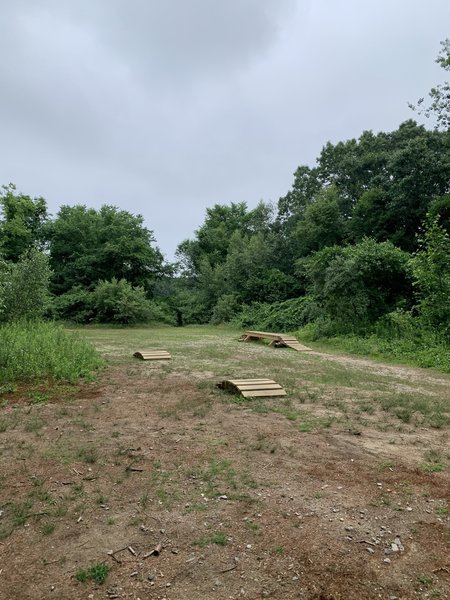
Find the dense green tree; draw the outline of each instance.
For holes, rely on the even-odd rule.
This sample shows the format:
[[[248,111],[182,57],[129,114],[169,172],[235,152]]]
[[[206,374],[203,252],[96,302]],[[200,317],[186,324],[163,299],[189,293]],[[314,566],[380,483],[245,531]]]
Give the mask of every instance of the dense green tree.
[[[380,241],[390,241],[411,252],[416,246],[416,234],[427,213],[430,204],[435,198],[450,193],[450,135],[445,132],[428,131],[413,121],[406,121],[394,132],[375,134],[367,130],[359,138],[333,144],[326,144],[318,159],[317,173],[323,187],[334,186],[341,216],[348,222],[348,228],[355,241],[361,240],[363,236],[369,235]]]
[[[374,322],[382,316],[400,307],[405,308],[410,297],[412,288],[408,254],[396,248],[389,242],[378,243],[370,239],[365,239],[355,246],[337,247],[328,247],[312,255],[301,267],[305,270],[310,286],[310,291],[315,299],[318,310],[317,315],[331,319],[343,330],[352,330]]]
[[[103,323],[130,324],[143,323],[153,319],[152,303],[146,298],[144,287],[133,287],[130,283],[123,279],[112,278],[112,281],[100,281],[95,288],[92,294],[96,321]]]
[[[42,197],[34,198],[17,192],[13,184],[1,186],[0,193],[0,251],[6,260],[18,261],[24,252],[35,246],[39,248],[43,246],[45,224],[48,218],[46,201]]]
[[[33,247],[20,256],[17,262],[3,262],[0,266],[0,320],[8,322],[24,319],[29,320],[38,320],[43,316],[50,304],[49,286],[50,272],[48,257]]]
[[[436,219],[440,227],[443,227],[450,235],[450,195],[446,195],[435,199],[430,205],[428,215],[428,221]]]
[[[285,196],[279,199],[277,207],[277,215],[276,219],[277,229],[286,233],[290,231],[303,216],[306,209],[314,199],[317,194],[323,187],[323,183],[319,176],[317,168],[311,168],[305,165],[300,165],[294,173],[294,181],[292,187]]]
[[[272,208],[261,201],[256,208],[249,211],[246,203],[231,203],[230,206],[217,204],[207,209],[204,223],[195,233],[195,240],[184,240],[177,248],[177,257],[186,272],[194,276],[199,273],[201,265],[207,260],[212,268],[222,263],[226,260],[231,239],[234,233],[249,234],[269,232],[272,215]]]
[[[72,206],[62,206],[55,220],[48,227],[49,244],[53,273],[52,285],[54,293],[61,294],[68,292],[77,286],[92,291],[99,280],[110,280],[114,277],[127,280],[132,286],[143,286],[148,292],[152,282],[163,270],[161,253],[152,245],[154,241],[153,233],[143,225],[143,218],[111,206],[102,206],[99,210],[89,209],[82,205]]]
[[[301,219],[289,237],[289,241],[294,249],[296,257],[300,257],[305,256],[322,248],[342,243],[345,237],[346,231],[346,224],[339,208],[339,201],[336,187],[332,186],[319,193],[317,199],[313,202],[305,209],[303,219]]]
[[[423,235],[420,240],[420,248],[411,261],[413,271],[415,279],[415,288],[421,317],[428,326],[450,340],[450,235],[439,223],[439,217],[429,215]]]

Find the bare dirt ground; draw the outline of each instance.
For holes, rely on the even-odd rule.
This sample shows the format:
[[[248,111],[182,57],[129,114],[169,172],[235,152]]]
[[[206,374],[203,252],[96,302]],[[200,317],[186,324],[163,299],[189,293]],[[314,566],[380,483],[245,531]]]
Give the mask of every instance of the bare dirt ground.
[[[384,365],[354,358],[300,353],[229,341],[214,355],[217,340],[181,340],[174,349],[172,363],[143,363],[130,358],[132,342],[107,340],[98,332],[94,340],[111,362],[98,381],[41,402],[31,402],[24,391],[7,397],[0,410],[0,600],[87,599],[247,600],[259,598],[321,600],[450,598],[450,452],[447,426],[431,427],[417,408],[411,419],[402,420],[377,404],[381,392],[404,398],[413,393],[424,403],[427,397],[450,404],[449,377],[423,370]],[[253,365],[239,375],[270,374],[287,388],[288,400],[242,402],[214,387],[220,373],[227,377],[241,364]],[[105,582],[80,581],[80,571],[101,564],[110,567]],[[160,555],[148,554],[161,543]]]

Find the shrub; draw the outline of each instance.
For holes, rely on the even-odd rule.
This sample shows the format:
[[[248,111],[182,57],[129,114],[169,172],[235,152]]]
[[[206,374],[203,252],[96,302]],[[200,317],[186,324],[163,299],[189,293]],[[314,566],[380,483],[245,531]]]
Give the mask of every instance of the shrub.
[[[356,331],[365,329],[384,315],[409,302],[412,296],[412,282],[409,263],[409,256],[389,242],[378,243],[371,239],[366,238],[355,246],[325,248],[300,262],[297,266],[305,273],[310,285],[310,291],[315,300],[321,316],[337,323],[342,331]]]
[[[421,317],[425,324],[440,333],[444,339],[450,340],[450,236],[446,230],[439,225],[438,217],[431,218],[430,216],[425,226],[424,236],[420,241],[421,245],[420,250],[413,258],[411,262],[415,279],[416,293],[419,303],[419,309]]]
[[[52,317],[65,321],[70,321],[76,323],[90,323],[94,318],[94,298],[92,293],[80,286],[76,286],[68,292],[53,298],[52,309]]]
[[[217,324],[229,322],[236,314],[240,308],[240,304],[237,297],[233,294],[225,294],[219,298],[219,299],[213,310],[211,321],[213,324]]]
[[[146,297],[144,288],[140,287],[134,287],[124,279],[118,280],[114,278],[110,281],[100,281],[95,288],[93,292],[93,305],[97,321],[101,323],[132,324],[147,322],[151,320],[156,320],[155,307]]]
[[[248,328],[253,328],[284,332],[295,330],[306,323],[308,319],[309,310],[311,306],[311,298],[306,296],[272,304],[262,303],[255,303],[244,306],[241,312],[233,319],[233,323],[239,327]]]
[[[94,371],[102,366],[103,362],[93,346],[81,339],[75,334],[67,331],[53,323],[31,322],[19,322],[0,325],[0,382],[29,381],[52,378],[73,382],[80,378],[91,378]]]
[[[9,262],[3,262],[0,289],[0,306],[1,312],[0,317],[3,322],[15,321],[23,319],[36,320],[42,317],[50,303],[49,288],[50,269],[47,256],[34,248],[23,254],[17,263]]]

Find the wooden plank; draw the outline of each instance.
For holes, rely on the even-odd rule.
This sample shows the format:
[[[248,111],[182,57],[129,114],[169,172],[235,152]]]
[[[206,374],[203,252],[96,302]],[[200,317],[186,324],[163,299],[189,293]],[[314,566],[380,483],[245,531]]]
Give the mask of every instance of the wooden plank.
[[[249,379],[231,380],[227,380],[231,383],[235,385],[241,384],[262,383],[275,383],[275,381],[268,379],[264,379],[260,378],[262,379]]]
[[[287,342],[286,345],[287,346],[298,351],[307,351],[312,350],[308,347],[303,345],[298,342],[294,343]]]
[[[271,339],[274,339],[281,338],[282,334],[272,333],[268,332],[254,331],[247,331],[246,330],[245,335],[252,337],[262,338],[263,337]]]
[[[133,354],[134,357],[139,358],[143,360],[168,360],[172,358],[169,352],[162,350],[157,350],[153,351],[149,350],[150,351],[141,351],[143,352],[138,351]]]
[[[254,391],[245,391],[241,393],[243,397],[258,397],[281,396],[285,396],[287,395],[285,390],[283,389],[278,389],[280,390],[276,390]]]
[[[278,384],[274,383],[275,384],[255,384],[247,385],[241,384],[237,386],[240,391],[260,390],[281,389],[282,389],[282,386]]]
[[[240,394],[245,397],[285,396],[286,392],[281,385],[272,380],[261,379],[259,380],[225,380],[217,384],[218,387],[232,392]]]
[[[298,351],[306,351],[310,350],[310,348],[302,344],[293,336],[285,334],[257,331],[249,330],[244,333],[242,337],[243,339],[245,336],[245,341],[248,341],[252,339],[262,339],[266,338],[271,340],[270,345],[279,346],[285,346],[289,347]]]

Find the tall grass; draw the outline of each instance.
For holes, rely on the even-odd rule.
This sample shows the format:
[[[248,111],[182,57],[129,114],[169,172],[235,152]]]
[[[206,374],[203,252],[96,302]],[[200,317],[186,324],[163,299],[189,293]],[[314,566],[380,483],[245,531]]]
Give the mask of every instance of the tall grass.
[[[0,382],[25,381],[33,381],[51,378],[73,382],[81,378],[91,378],[94,371],[102,366],[102,360],[93,346],[80,338],[76,334],[65,331],[62,327],[53,323],[37,322],[16,322],[0,326]]]
[[[339,331],[339,324],[328,321],[310,323],[297,331],[298,338],[305,342],[323,340],[327,346],[331,346],[341,351],[383,359],[398,361],[421,367],[437,369],[450,374],[450,346],[447,340],[422,326],[419,320],[397,313],[391,313],[378,322],[367,326],[366,332],[360,331],[356,333],[344,333]]]

